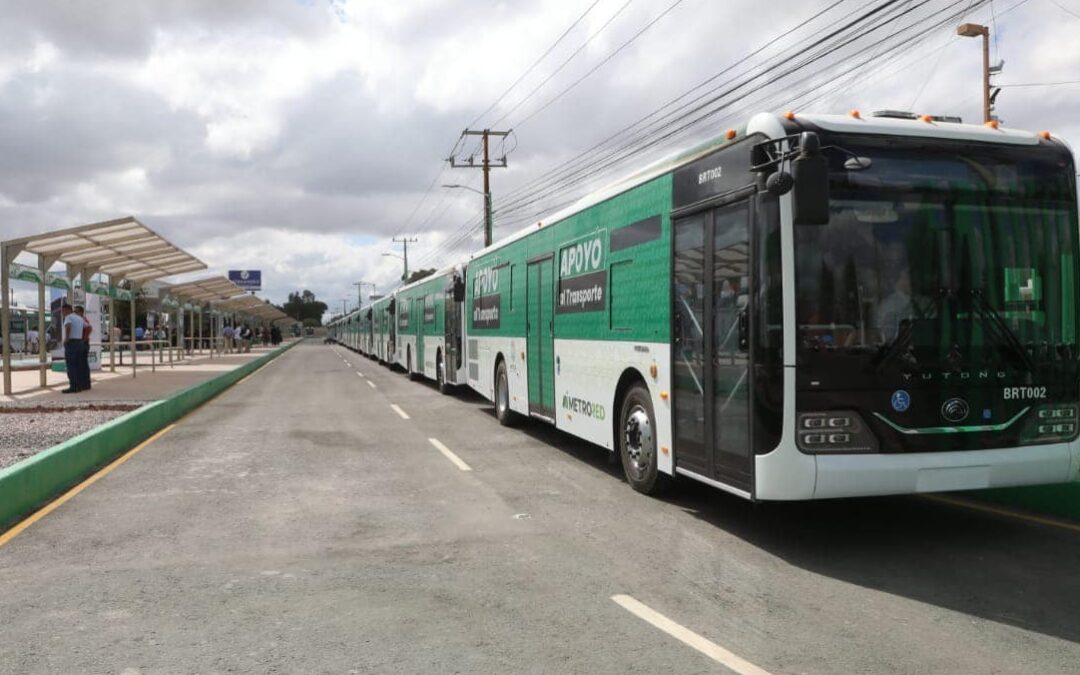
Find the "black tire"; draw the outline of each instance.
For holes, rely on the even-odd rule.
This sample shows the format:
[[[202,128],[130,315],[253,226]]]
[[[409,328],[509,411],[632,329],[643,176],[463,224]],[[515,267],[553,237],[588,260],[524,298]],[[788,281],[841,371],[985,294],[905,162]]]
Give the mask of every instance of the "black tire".
[[[619,408],[619,419],[617,445],[626,478],[633,489],[644,494],[655,494],[667,487],[670,477],[659,472],[657,464],[658,454],[655,418],[649,392],[643,384],[635,384],[627,392]]]
[[[407,348],[406,370],[408,379],[415,381],[417,378],[417,374],[418,373],[414,372],[411,354],[411,346]]]
[[[496,369],[495,386],[495,413],[499,423],[503,426],[513,426],[517,419],[517,415],[509,408],[509,396],[507,372],[505,364],[505,361],[500,361]]]
[[[450,393],[451,389],[450,385],[446,381],[443,357],[441,350],[437,351],[436,362],[436,380],[439,392],[445,395]]]

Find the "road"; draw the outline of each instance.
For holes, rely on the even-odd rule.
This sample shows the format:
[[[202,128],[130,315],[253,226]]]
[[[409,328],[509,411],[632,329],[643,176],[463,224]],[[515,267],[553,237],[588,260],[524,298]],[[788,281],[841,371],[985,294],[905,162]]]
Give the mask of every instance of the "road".
[[[602,451],[538,424],[502,429],[486,403],[471,395],[448,397],[342,349],[305,342],[204,407],[0,548],[0,673],[693,673],[754,672],[783,673],[1075,673],[1080,657],[1080,533],[916,497],[755,506],[708,488],[686,483],[662,500],[633,493]]]

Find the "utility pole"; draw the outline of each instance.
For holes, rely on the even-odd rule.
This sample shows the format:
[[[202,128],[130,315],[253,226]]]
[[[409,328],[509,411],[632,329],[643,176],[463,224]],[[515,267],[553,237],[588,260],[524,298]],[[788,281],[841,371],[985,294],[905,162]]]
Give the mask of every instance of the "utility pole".
[[[957,34],[964,37],[982,37],[983,57],[983,105],[984,123],[989,123],[993,120],[990,82],[991,71],[989,49],[989,28],[983,25],[971,23],[965,23],[958,27]],[[1000,71],[1000,65],[996,69]]]
[[[483,185],[485,227],[484,232],[484,247],[491,245],[493,228],[492,205],[490,186],[490,168],[507,168],[507,160],[505,155],[493,163],[490,158],[489,142],[490,136],[505,137],[511,133],[510,131],[474,130],[466,129],[461,133],[461,138],[472,136],[482,136],[483,160],[479,166],[483,171],[484,187]],[[448,160],[452,168],[477,168],[472,155],[465,161],[459,160],[453,154]]]
[[[376,284],[372,282],[359,281],[352,284],[358,288],[358,298],[359,306],[363,306],[362,289],[365,286],[371,286],[373,290],[372,291],[373,296],[377,288]]]
[[[396,243],[402,243],[403,247],[403,253],[404,271],[402,277],[403,282],[408,280],[408,244],[417,242],[419,240],[415,238],[402,237],[401,239],[393,238],[392,241]]]

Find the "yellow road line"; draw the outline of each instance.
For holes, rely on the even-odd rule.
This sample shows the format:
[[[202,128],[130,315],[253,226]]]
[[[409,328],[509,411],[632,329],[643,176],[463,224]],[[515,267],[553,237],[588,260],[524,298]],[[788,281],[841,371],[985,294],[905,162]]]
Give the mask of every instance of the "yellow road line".
[[[1066,521],[1019,512],[1008,509],[974,502],[963,499],[939,495],[922,495],[925,499],[973,510],[999,515],[1005,517],[1073,531],[1080,532],[1080,524],[1071,523]]]
[[[77,485],[0,536],[0,548],[19,534],[55,510],[122,464],[146,447],[173,429],[177,423],[173,423],[160,430],[141,443],[125,453]]]
[[[0,548],[26,529],[52,512],[149,445],[170,431],[186,419],[231,389],[229,386],[184,415],[175,422],[163,428],[95,473],[65,493],[13,527],[0,535]],[[233,385],[237,386],[253,376],[276,360],[277,356]]]

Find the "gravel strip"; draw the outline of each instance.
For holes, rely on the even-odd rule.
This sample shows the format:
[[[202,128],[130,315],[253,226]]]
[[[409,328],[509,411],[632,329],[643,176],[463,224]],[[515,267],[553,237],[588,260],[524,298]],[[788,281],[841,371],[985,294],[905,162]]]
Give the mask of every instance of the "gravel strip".
[[[0,405],[0,470],[26,458],[107,422],[145,404],[137,401],[87,401],[85,402],[13,403]]]

